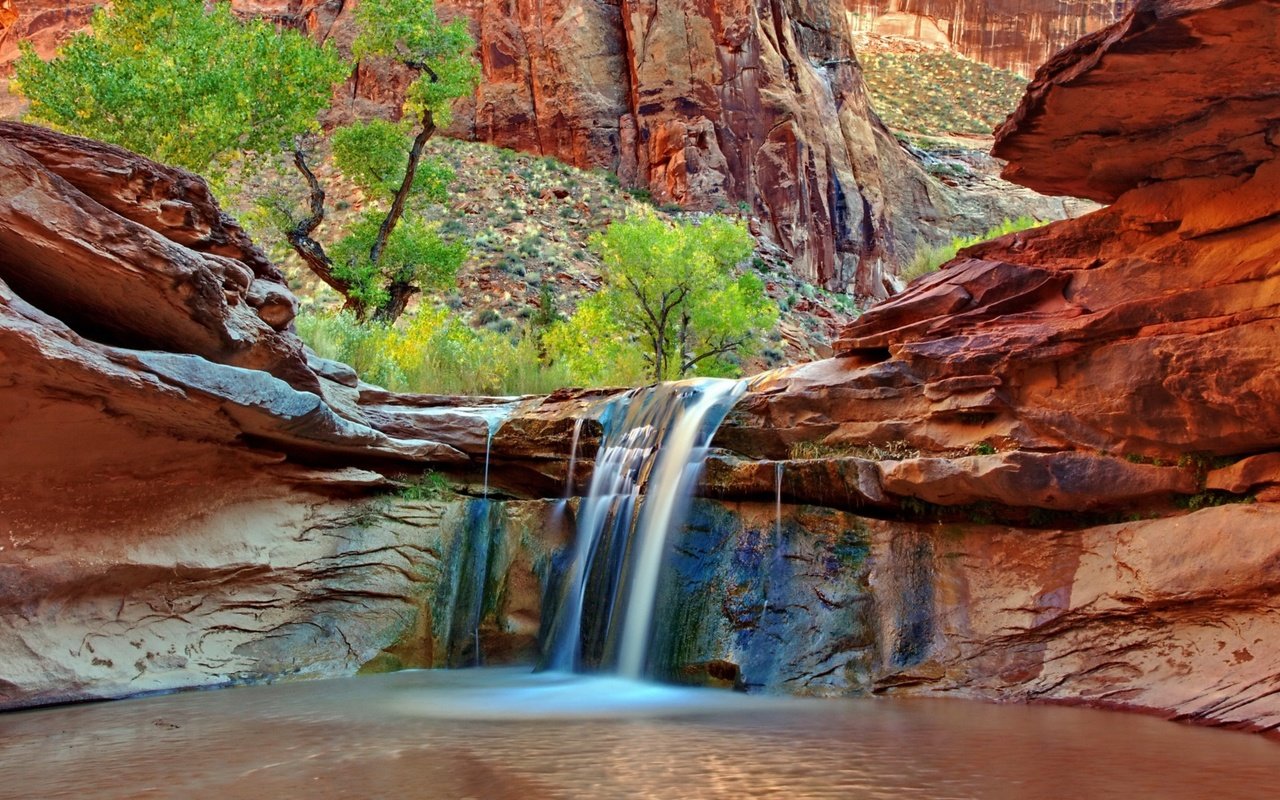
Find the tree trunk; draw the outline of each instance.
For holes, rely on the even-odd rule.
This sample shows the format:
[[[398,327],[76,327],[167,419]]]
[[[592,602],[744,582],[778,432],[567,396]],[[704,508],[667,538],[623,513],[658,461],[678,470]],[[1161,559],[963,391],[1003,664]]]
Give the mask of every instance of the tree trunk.
[[[296,224],[286,234],[286,239],[305,264],[325,283],[340,293],[346,300],[345,308],[361,312],[359,305],[351,298],[352,284],[333,275],[333,263],[321,244],[310,236],[324,219],[325,192],[319,181],[307,164],[304,151],[300,149],[294,151],[294,165],[307,181],[309,192],[310,215]]]
[[[376,266],[379,262],[387,241],[401,218],[417,172],[424,146],[436,130],[431,110],[424,110],[422,120],[422,127],[412,143],[403,181],[393,200],[391,208],[383,221],[370,252],[370,261]]]
[[[412,296],[419,292],[418,288],[406,282],[399,281],[391,284],[388,288],[389,298],[374,314],[374,319],[388,323],[394,323],[405,311],[408,303]]]

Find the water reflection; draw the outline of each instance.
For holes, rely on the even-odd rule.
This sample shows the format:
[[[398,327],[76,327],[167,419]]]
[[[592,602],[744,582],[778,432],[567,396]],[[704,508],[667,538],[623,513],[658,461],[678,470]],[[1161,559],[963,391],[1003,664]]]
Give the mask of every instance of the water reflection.
[[[1007,798],[1011,800],[1109,798],[1174,800],[1275,797],[1280,771],[1280,745],[1256,736],[1187,727],[1139,716],[1050,707],[1004,707],[949,700],[805,701],[643,685],[617,680],[487,669],[450,672],[411,672],[385,676],[194,693],[0,715],[0,798],[369,798],[382,796],[489,800],[563,798],[676,800],[680,798]]]

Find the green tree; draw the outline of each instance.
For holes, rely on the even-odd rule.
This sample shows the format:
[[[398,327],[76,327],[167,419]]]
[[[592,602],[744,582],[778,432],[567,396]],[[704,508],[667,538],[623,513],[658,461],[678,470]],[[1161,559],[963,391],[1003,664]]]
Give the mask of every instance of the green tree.
[[[403,313],[411,297],[425,286],[441,285],[455,274],[465,256],[465,249],[442,241],[436,230],[418,222],[400,224],[410,201],[441,202],[454,173],[439,160],[423,159],[423,148],[440,126],[448,125],[452,102],[473,92],[480,73],[473,53],[475,45],[462,18],[446,25],[436,16],[433,0],[385,0],[358,4],[355,15],[359,31],[352,47],[354,57],[392,59],[417,73],[407,90],[403,122],[362,121],[334,132],[333,147],[339,168],[369,194],[390,204],[387,211],[365,217],[329,253],[313,236],[325,217],[325,190],[307,162],[308,155],[302,145],[294,149],[293,162],[309,188],[309,212],[299,218],[291,215],[285,229],[286,239],[311,270],[346,298],[348,307],[363,317],[372,309],[374,318],[392,322]]]
[[[95,15],[91,33],[77,34],[51,61],[43,62],[27,46],[17,65],[16,85],[31,104],[29,119],[63,130],[116,143],[156,159],[197,171],[217,171],[236,154],[291,150],[293,165],[306,181],[304,209],[279,194],[261,198],[262,210],[311,270],[346,298],[347,307],[359,315],[394,321],[421,287],[446,283],[465,259],[465,248],[444,241],[435,229],[414,218],[402,225],[411,203],[444,202],[453,174],[445,164],[422,157],[426,141],[449,120],[451,102],[472,92],[479,76],[473,42],[461,20],[445,25],[436,16],[433,0],[383,0],[359,4],[354,14],[359,30],[352,47],[354,58],[392,58],[417,75],[408,88],[403,122],[361,121],[333,132],[333,149],[339,168],[387,210],[364,216],[329,251],[314,235],[325,219],[326,191],[308,163],[307,143],[318,130],[317,114],[330,103],[332,87],[353,68],[329,46],[319,46],[299,33],[280,30],[262,21],[238,21],[225,1],[206,8],[205,0],[117,0]]]
[[[42,61],[25,41],[15,68],[15,87],[30,103],[27,119],[66,132],[112,142],[155,159],[199,172],[215,168],[228,156],[241,151],[273,151],[302,133],[317,129],[316,116],[329,103],[331,88],[350,71],[332,47],[318,47],[301,33],[278,29],[262,21],[240,22],[223,2],[206,11],[203,0],[115,0],[110,9],[99,9],[93,17],[92,32],[74,35],[51,61]]]
[[[766,296],[761,279],[749,272],[734,278],[734,267],[752,254],[752,239],[742,224],[716,215],[697,222],[667,222],[651,214],[616,222],[592,240],[603,261],[604,287],[585,301],[571,319],[548,332],[546,343],[551,356],[568,360],[574,374],[589,374],[592,359],[613,370],[641,358],[652,380],[672,380],[692,374],[727,375],[739,370],[733,358],[751,354],[758,345],[758,333],[777,322],[777,308]]]

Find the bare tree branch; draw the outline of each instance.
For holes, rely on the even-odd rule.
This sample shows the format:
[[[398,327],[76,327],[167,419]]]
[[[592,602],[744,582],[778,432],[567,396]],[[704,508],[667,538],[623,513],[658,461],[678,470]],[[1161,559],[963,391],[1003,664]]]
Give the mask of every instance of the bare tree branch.
[[[321,244],[311,236],[324,219],[326,194],[323,187],[306,162],[306,154],[300,146],[294,150],[293,164],[306,180],[309,190],[309,215],[292,226],[286,233],[286,239],[305,264],[325,283],[344,296],[347,308],[355,308],[356,304],[352,301],[351,294],[353,287],[351,283],[334,275],[332,261]]]
[[[750,335],[745,335],[742,337],[726,342],[722,342],[720,346],[709,351],[705,352],[690,360],[685,362],[682,367],[682,373],[686,372],[705,359],[720,355],[725,355],[736,350],[744,344],[750,337]]]

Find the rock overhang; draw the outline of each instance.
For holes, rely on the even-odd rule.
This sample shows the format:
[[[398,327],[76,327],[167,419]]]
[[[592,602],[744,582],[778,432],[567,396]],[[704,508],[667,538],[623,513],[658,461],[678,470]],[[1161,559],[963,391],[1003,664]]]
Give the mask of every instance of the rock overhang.
[[[1127,191],[1155,182],[1208,177],[1247,176],[1280,153],[1280,3],[1275,0],[1142,0],[1119,22],[1068,47],[1040,68],[1021,105],[997,131],[993,154],[1008,161],[1004,178],[1046,194],[1078,196],[1110,204]]]

